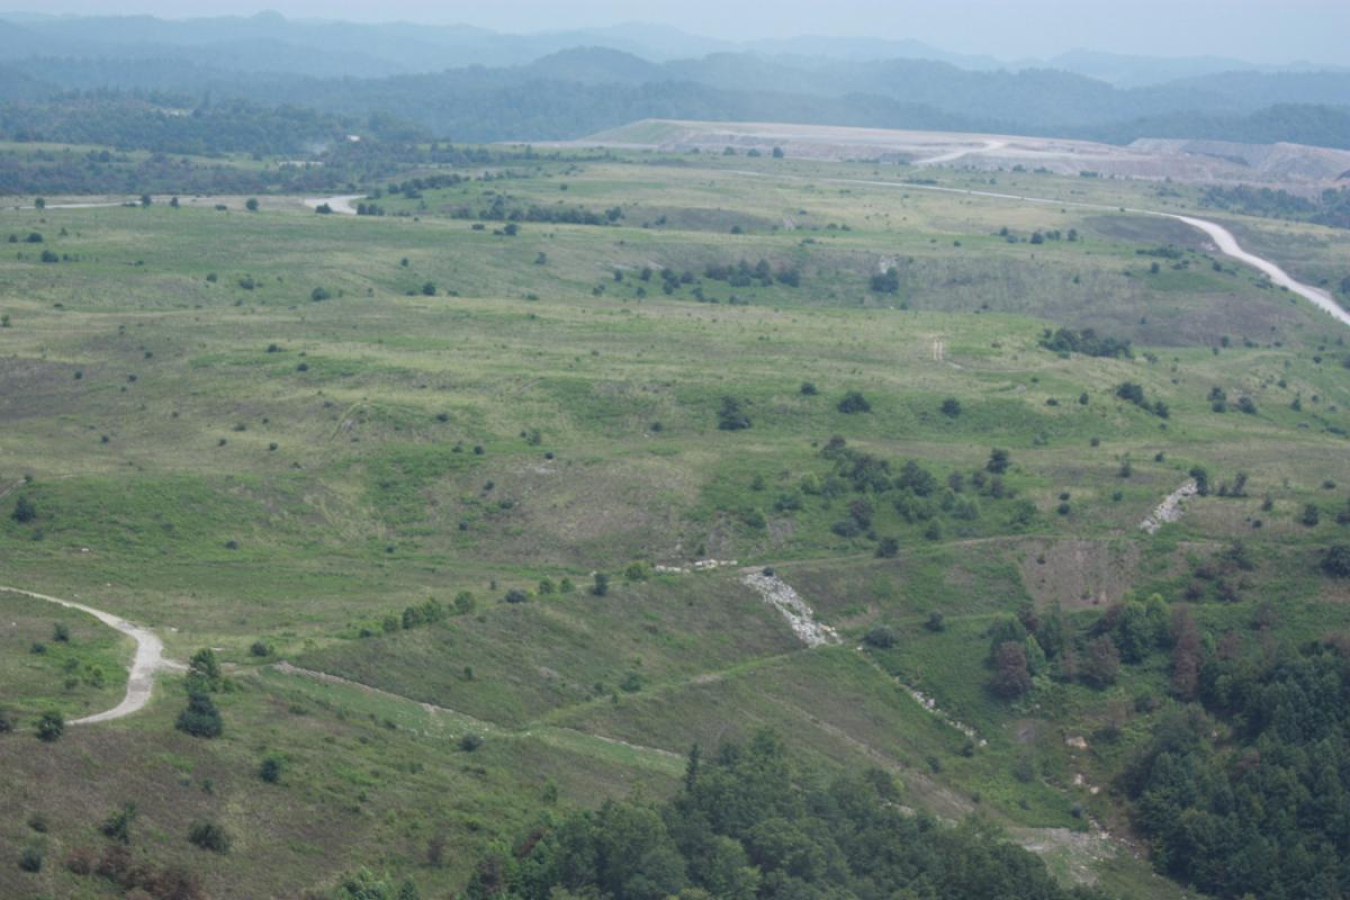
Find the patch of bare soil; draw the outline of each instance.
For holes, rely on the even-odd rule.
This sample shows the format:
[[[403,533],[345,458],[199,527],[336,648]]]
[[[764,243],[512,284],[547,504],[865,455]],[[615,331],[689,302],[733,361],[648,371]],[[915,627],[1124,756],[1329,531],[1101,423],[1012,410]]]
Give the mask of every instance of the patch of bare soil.
[[[1059,604],[1068,610],[1105,606],[1120,600],[1136,578],[1140,557],[1140,550],[1132,541],[1069,540],[1039,541],[1027,545],[1018,563],[1024,585],[1039,607],[1047,607]]]

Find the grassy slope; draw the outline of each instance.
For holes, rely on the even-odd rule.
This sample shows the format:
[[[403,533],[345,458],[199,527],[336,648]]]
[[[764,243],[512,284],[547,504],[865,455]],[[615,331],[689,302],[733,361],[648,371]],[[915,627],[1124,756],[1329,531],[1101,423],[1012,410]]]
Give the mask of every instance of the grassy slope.
[[[147,851],[189,861],[219,885],[252,873],[246,853],[205,859],[181,839],[192,817],[220,816],[238,833],[274,831],[256,877],[277,892],[322,882],[355,862],[343,841],[364,840],[363,862],[400,869],[421,858],[430,828],[450,828],[457,851],[445,870],[414,869],[420,881],[450,887],[482,843],[515,827],[551,777],[567,803],[671,785],[679,760],[588,734],[676,752],[773,723],[816,763],[893,767],[917,801],[952,816],[977,809],[1011,826],[1081,828],[1074,804],[1118,824],[1112,797],[1071,787],[1074,773],[1104,779],[1143,732],[1131,698],[1166,677],[1146,667],[1106,696],[1075,687],[1038,694],[1038,706],[1010,710],[982,692],[985,626],[1027,598],[1089,610],[1132,586],[1178,596],[1190,565],[1238,535],[1255,542],[1261,562],[1241,605],[1203,610],[1219,622],[1245,622],[1260,595],[1278,597],[1290,639],[1344,626],[1344,591],[1306,573],[1316,547],[1341,533],[1330,517],[1350,481],[1343,449],[1350,376],[1323,319],[1192,250],[1187,268],[1151,274],[1136,250],[1183,238],[1142,221],[959,197],[831,184],[827,178],[894,178],[867,165],[753,164],[808,180],[771,182],[732,173],[750,160],[653,167],[641,158],[575,167],[545,163],[521,177],[380,202],[418,217],[366,219],[180,209],[7,212],[0,232],[40,230],[70,262],[43,266],[25,243],[0,262],[6,285],[0,479],[37,503],[37,523],[0,522],[2,580],[85,599],[157,627],[177,657],[209,644],[241,667],[241,691],[224,699],[228,737],[205,745],[171,731],[180,696],[170,686],[146,716],[72,734],[41,754],[26,733],[0,739],[0,750],[21,772],[14,805],[47,809],[55,825],[46,839],[6,820],[3,843],[95,844],[94,824],[129,793],[143,798]],[[873,530],[902,543],[896,561],[873,561],[871,541],[833,535],[845,503],[810,496],[796,513],[775,507],[805,476],[829,474],[817,446],[834,434],[892,460],[919,459],[940,475],[979,468],[992,445],[1013,451],[1009,484],[1041,510],[1031,526],[1010,532],[1011,501],[981,500],[978,521],[945,520],[939,541],[879,502]],[[502,593],[641,559],[674,564],[707,555],[775,566],[846,638],[845,648],[797,652],[784,625],[728,572],[617,583],[609,598],[562,594],[508,607]],[[621,228],[529,224],[513,239],[443,216],[457,205],[490,203],[489,189],[521,202],[624,207]],[[645,264],[693,270],[743,257],[802,268],[802,287],[735,287],[704,280],[706,304],[636,277]],[[1249,471],[1249,498],[1197,500],[1184,522],[1147,541],[1132,526],[1197,463],[1219,479]],[[1093,325],[1153,349],[1133,361],[1054,357],[1034,344],[1044,326]],[[254,669],[246,647],[261,637],[282,657],[473,717],[431,712],[391,696]],[[407,604],[475,592],[477,613],[382,637],[358,638]],[[1144,187],[1011,175],[1018,188],[1115,203]],[[286,816],[253,776],[261,755],[274,749],[296,760]],[[989,743],[964,756],[965,738],[904,696],[892,675],[920,688]],[[1112,397],[1120,381],[1136,380],[1173,410],[1166,423]],[[1095,867],[1140,897],[1160,890],[1126,854]],[[1211,413],[1205,396],[1214,385],[1256,399],[1257,416]],[[746,400],[752,430],[718,432],[715,411],[727,393]],[[1078,228],[1083,241],[1010,244],[994,232]],[[879,622],[898,628],[902,644],[887,652],[851,650]],[[886,263],[903,273],[897,297],[870,294],[866,280]],[[834,405],[846,389],[864,390],[874,412],[846,417]],[[471,763],[454,742],[469,728],[490,737]],[[1317,530],[1293,522],[1307,501],[1327,510]],[[1112,745],[1094,735],[1116,713],[1130,721]],[[1025,786],[1010,772],[1029,753],[1041,777]],[[920,627],[932,610],[945,611],[951,627],[937,635]],[[131,792],[117,775],[127,759],[144,759]],[[1090,754],[1066,750],[1065,736],[1090,734]],[[936,412],[948,395],[964,404],[956,420]],[[57,614],[17,607],[42,630]],[[90,781],[61,784],[78,757]],[[4,702],[36,707],[39,685]],[[88,890],[52,873],[51,892]],[[23,786],[60,784],[49,797]],[[316,285],[335,299],[310,303]]]

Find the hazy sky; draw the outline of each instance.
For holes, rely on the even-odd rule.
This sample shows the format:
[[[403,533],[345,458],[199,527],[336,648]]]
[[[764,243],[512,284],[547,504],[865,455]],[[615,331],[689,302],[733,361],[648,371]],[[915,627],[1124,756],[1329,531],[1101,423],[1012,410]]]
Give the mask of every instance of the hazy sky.
[[[339,18],[366,21],[405,21],[472,24],[516,33],[635,22],[669,24],[697,33],[721,37],[781,37],[801,34],[856,35],[919,39],[954,51],[991,54],[1003,57],[1045,56],[1076,47],[1132,53],[1237,56],[1256,61],[1281,62],[1305,59],[1350,66],[1350,0],[950,0],[876,2],[871,0],[785,0],[728,2],[724,0],[511,0],[500,2],[450,0],[48,0],[36,6],[47,12],[111,14],[148,13],[169,17],[252,13],[271,8],[291,17]]]

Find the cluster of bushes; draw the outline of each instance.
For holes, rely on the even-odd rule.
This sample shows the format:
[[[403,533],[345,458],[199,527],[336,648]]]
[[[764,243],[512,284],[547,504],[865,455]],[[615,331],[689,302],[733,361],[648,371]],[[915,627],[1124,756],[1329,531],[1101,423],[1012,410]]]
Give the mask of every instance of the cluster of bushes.
[[[478,862],[465,894],[469,900],[500,898],[543,900],[565,896],[603,897],[612,900],[655,900],[662,897],[793,898],[807,900],[921,896],[930,900],[992,900],[1003,897],[1050,900],[1092,896],[1091,892],[1061,888],[1038,857],[1007,842],[973,819],[953,828],[904,809],[892,777],[878,769],[848,773],[827,782],[810,772],[796,772],[779,737],[760,731],[747,745],[726,744],[708,761],[695,749],[690,753],[682,790],[669,801],[654,805],[612,801],[597,809],[543,817],[508,849],[492,851]]]
[[[409,630],[443,621],[449,613],[445,606],[434,598],[429,598],[422,603],[406,606],[401,614],[390,613],[381,620],[380,631],[387,634],[403,630]],[[473,611],[476,606],[476,600],[471,592],[461,591],[456,596],[453,602],[453,610],[455,615],[463,615]],[[372,627],[361,628],[360,636],[371,637],[377,633]]]
[[[1147,400],[1143,387],[1134,382],[1123,382],[1115,388],[1115,395],[1120,399],[1128,401],[1142,409],[1165,419],[1170,416],[1170,410],[1164,401],[1158,400],[1151,402]]]
[[[1094,357],[1123,358],[1129,359],[1133,357],[1130,341],[1107,336],[1099,336],[1091,327],[1079,331],[1061,327],[1053,332],[1047,328],[1038,342],[1041,347],[1059,353],[1078,353]]]
[[[1027,604],[1015,616],[999,621],[990,630],[990,691],[1005,698],[1016,698],[1030,691],[1037,676],[1067,682],[1075,681],[1098,688],[1116,683],[1122,664],[1139,664],[1157,650],[1173,649],[1174,671],[1194,665],[1195,646],[1185,638],[1194,627],[1184,607],[1175,611],[1157,594],[1144,601],[1130,599],[1112,606],[1087,629],[1080,633],[1073,619],[1058,609],[1043,616]]]
[[[110,882],[131,896],[147,896],[156,900],[205,900],[206,896],[201,878],[178,866],[156,867],[135,859],[126,845],[114,841],[108,844],[100,857],[88,848],[77,848],[71,851],[65,861],[66,868],[73,874],[81,876],[96,876]]]
[[[219,663],[213,651],[204,647],[191,657],[185,688],[188,696],[188,704],[176,721],[176,728],[192,736],[209,739],[219,737],[223,732],[223,720],[212,696],[231,687],[222,674]]]
[[[924,537],[935,541],[943,536],[942,516],[961,522],[973,522],[981,518],[980,496],[996,501],[1015,497],[1015,491],[1004,483],[1003,475],[1012,463],[1006,450],[995,449],[985,467],[968,474],[954,470],[943,481],[917,461],[908,460],[896,470],[888,460],[849,446],[843,438],[835,436],[821,450],[819,455],[833,463],[833,471],[823,478],[811,473],[803,477],[796,490],[780,493],[774,507],[780,511],[796,511],[803,507],[802,495],[819,496],[827,501],[857,494],[846,506],[847,516],[830,526],[834,534],[849,539],[861,536],[876,539],[872,526],[876,511],[874,499],[886,495],[905,523],[925,525]],[[1012,524],[1017,528],[1029,524],[1036,514],[1035,506],[1027,501],[1019,501],[1012,513]],[[898,543],[892,538],[881,538],[876,551],[879,558],[897,555]]]
[[[781,268],[775,271],[766,260],[761,259],[752,267],[744,258],[733,264],[710,263],[706,266],[704,274],[708,279],[726,283],[732,287],[745,288],[757,284],[762,287],[768,287],[775,283],[796,287],[800,285],[800,271],[795,268]]]
[[[475,210],[466,206],[459,206],[450,210],[450,217],[458,219],[476,219],[481,221],[551,223],[597,226],[617,225],[623,217],[623,209],[616,206],[599,213],[583,206],[568,206],[564,205],[546,206],[535,205],[525,206],[512,206],[507,196],[498,194],[486,208]]]
[[[1350,228],[1350,189],[1327,189],[1319,196],[1311,199],[1280,190],[1244,185],[1229,187],[1210,186],[1204,189],[1200,199],[1202,204],[1216,208],[1263,216],[1301,220],[1341,228]]]
[[[1227,393],[1223,388],[1216,386],[1211,388],[1207,398],[1213,412],[1218,413],[1225,413],[1229,410]],[[1253,415],[1258,411],[1254,402],[1249,396],[1241,395],[1237,402],[1237,407],[1240,412],[1249,415]]]
[[[900,283],[898,270],[894,267],[890,267],[871,276],[869,283],[870,289],[875,293],[895,295],[898,291]]]

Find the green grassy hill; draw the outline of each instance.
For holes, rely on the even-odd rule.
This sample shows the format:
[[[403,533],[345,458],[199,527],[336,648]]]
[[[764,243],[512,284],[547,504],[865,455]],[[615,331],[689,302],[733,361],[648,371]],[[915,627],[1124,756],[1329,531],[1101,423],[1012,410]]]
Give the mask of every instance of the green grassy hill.
[[[208,741],[175,730],[184,679],[165,675],[146,712],[39,743],[31,723],[50,706],[71,717],[116,703],[130,650],[100,625],[38,601],[0,594],[0,703],[17,725],[0,737],[0,894],[114,897],[109,880],[72,871],[66,858],[104,852],[100,824],[123,803],[136,803],[131,857],[198,873],[210,895],[299,896],[361,866],[414,877],[425,897],[461,890],[482,854],[529,827],[542,809],[592,807],[609,797],[666,798],[680,784],[685,752],[775,728],[806,780],[877,766],[899,780],[905,805],[951,820],[977,815],[1045,855],[1058,875],[1131,897],[1181,895],[1182,888],[1153,876],[1119,776],[1173,709],[1167,653],[1153,650],[1104,687],[1042,673],[1017,701],[990,693],[990,629],[1026,609],[1089,634],[1112,604],[1157,593],[1216,636],[1290,647],[1345,630],[1350,587],[1318,570],[1319,552],[1346,539],[1350,382],[1343,337],[1330,319],[1169,226],[1144,218],[909,189],[902,168],[635,154],[584,162],[538,160],[497,176],[371,192],[384,216],[322,216],[280,201],[264,212],[166,207],[0,212],[0,313],[0,583],[84,601],[155,629],[175,660],[216,647],[232,689],[217,695],[225,734]],[[1139,183],[1002,174],[998,190],[1170,210],[1195,201]],[[1305,235],[1297,265],[1328,273],[1343,263],[1344,238],[1315,227],[1241,218],[1245,236],[1273,248]],[[769,566],[841,640],[812,650],[744,578]],[[1130,358],[1051,352],[1040,339],[1061,326],[1132,341]],[[1200,466],[1214,488],[1153,537],[1137,525]],[[235,844],[219,855],[188,843],[189,826],[204,818],[224,824]],[[14,864],[25,847],[45,848],[41,873]],[[944,184],[973,188],[989,177],[943,173]],[[557,222],[575,210],[595,211],[606,224]],[[69,647],[50,642],[53,623],[70,621]],[[1125,382],[1142,388],[1148,409],[1118,395]],[[277,784],[258,777],[266,758],[282,761]],[[750,427],[725,429],[727,397]],[[994,447],[1011,458],[997,479],[988,464]],[[840,410],[850,391],[863,395],[869,411]],[[1224,568],[1240,540],[1244,569]],[[10,516],[21,497],[35,515]]]

